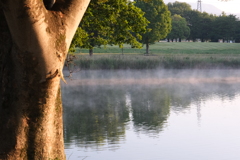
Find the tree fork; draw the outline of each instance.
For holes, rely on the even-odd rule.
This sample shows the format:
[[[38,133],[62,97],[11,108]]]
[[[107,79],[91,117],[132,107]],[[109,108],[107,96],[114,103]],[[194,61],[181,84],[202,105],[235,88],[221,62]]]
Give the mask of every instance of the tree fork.
[[[20,160],[24,159],[35,160],[39,159],[43,160],[56,159],[65,159],[63,136],[62,113],[62,107],[60,87],[60,79],[62,75],[62,70],[66,56],[69,47],[73,36],[90,0],[57,0],[54,11],[47,11],[42,1],[36,0],[24,0],[20,1],[10,0],[0,0],[0,16],[1,20],[0,29],[0,143],[0,160]]]

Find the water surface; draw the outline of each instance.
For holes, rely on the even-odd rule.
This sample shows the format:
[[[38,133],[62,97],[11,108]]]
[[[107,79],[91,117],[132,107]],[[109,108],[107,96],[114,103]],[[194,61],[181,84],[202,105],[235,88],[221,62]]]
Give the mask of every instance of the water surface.
[[[62,90],[64,109],[64,132],[65,148],[67,159],[73,160],[77,159],[96,160],[192,160],[240,160],[240,99],[240,74],[239,70],[144,70],[138,71],[128,70],[126,71],[80,71],[73,76],[73,79],[68,81],[68,85],[63,85]]]

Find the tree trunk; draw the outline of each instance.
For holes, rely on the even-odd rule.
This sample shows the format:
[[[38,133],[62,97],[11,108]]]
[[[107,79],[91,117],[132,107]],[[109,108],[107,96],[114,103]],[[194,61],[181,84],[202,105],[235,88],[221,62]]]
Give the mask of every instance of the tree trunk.
[[[0,112],[0,124],[1,128],[0,133],[0,159],[18,160],[27,159],[31,160],[40,159],[65,159],[63,139],[62,118],[62,106],[60,90],[59,71],[52,73],[44,82],[40,82],[41,80],[39,72],[34,69],[38,62],[31,59],[33,59],[30,52],[26,57],[16,57],[16,54],[22,54],[15,45],[12,45],[11,49],[7,56],[4,57],[5,62],[2,72],[4,76],[0,78],[3,82],[0,89],[3,91]]]
[[[149,43],[146,43],[146,55],[149,55]]]
[[[89,49],[89,55],[92,56],[93,54],[93,49],[91,49],[93,48]]]
[[[2,7],[0,10],[0,106],[0,160],[34,160],[65,159],[63,136],[62,113],[62,107],[60,87],[60,78],[62,78],[62,70],[70,42],[90,0],[69,0],[64,4],[56,3],[55,11],[49,11],[45,9],[43,1],[35,0],[24,0],[18,1],[12,0],[4,1],[0,0]]]

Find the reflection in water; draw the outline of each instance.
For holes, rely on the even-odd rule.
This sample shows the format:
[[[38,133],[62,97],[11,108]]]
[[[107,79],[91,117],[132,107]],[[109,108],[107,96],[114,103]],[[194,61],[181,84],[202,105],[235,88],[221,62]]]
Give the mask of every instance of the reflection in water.
[[[141,150],[143,147],[145,152],[149,154],[145,159],[163,158],[165,154],[172,155],[169,153],[161,154],[161,156],[155,153],[150,155],[152,150],[150,143],[155,138],[154,144],[158,145],[159,149],[167,148],[172,143],[171,151],[176,152],[181,149],[172,141],[181,130],[191,131],[191,125],[187,120],[183,125],[179,123],[185,119],[187,115],[191,115],[190,121],[194,123],[197,118],[198,127],[203,129],[204,119],[206,114],[201,114],[208,108],[215,107],[220,105],[214,101],[226,102],[233,102],[239,94],[239,80],[240,74],[236,71],[217,71],[172,70],[157,72],[151,72],[147,70],[142,72],[138,71],[133,72],[129,71],[106,71],[102,72],[98,71],[89,71],[81,72],[80,76],[75,80],[69,82],[69,85],[63,85],[62,90],[64,109],[64,136],[67,155],[74,160],[73,151],[76,158],[81,159],[85,158],[90,159],[100,159],[98,152],[104,154],[104,159],[135,159],[142,159],[141,154],[135,150]],[[169,133],[166,129],[175,128],[179,126],[185,126]],[[121,156],[117,158],[110,150],[118,151]],[[124,156],[126,153],[136,155],[131,158]],[[181,148],[192,148],[181,143]],[[198,136],[199,132],[189,135],[191,137]],[[142,138],[144,144],[136,145]],[[138,141],[128,144],[138,137]],[[163,143],[162,135],[164,139],[168,143]],[[165,159],[176,159],[172,158],[166,156]],[[194,159],[197,154],[188,159]],[[216,108],[216,113],[221,109]],[[185,134],[180,137],[185,137],[188,133]],[[128,152],[134,147],[134,151]],[[212,104],[207,107],[206,104]],[[180,119],[176,120],[179,116]],[[186,115],[185,117],[180,115]]]
[[[109,88],[101,87],[92,89],[87,87],[76,87],[69,89],[70,93],[67,93],[69,97],[67,100],[64,117],[65,125],[65,142],[70,143],[73,137],[76,144],[80,147],[97,147],[101,146],[105,144],[113,144],[118,143],[122,139],[124,139],[125,131],[125,127],[124,123],[129,120],[129,112],[124,100],[124,95],[123,91],[119,90],[113,90]]]
[[[136,132],[147,132],[148,134],[151,132],[159,133],[162,129],[165,122],[169,114],[170,106],[170,99],[169,95],[166,90],[162,88],[150,87],[144,87],[142,88],[138,88],[131,90],[132,104],[132,114],[133,118],[134,128]]]

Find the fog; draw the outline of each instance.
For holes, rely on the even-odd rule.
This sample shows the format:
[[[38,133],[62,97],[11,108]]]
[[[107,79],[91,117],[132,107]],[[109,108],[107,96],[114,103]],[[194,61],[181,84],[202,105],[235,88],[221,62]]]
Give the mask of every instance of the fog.
[[[156,87],[171,86],[174,90],[180,94],[183,94],[184,90],[187,92],[194,88],[194,89],[201,90],[201,92],[220,90],[222,87],[227,86],[231,88],[232,85],[240,83],[240,74],[239,70],[235,70],[225,69],[217,70],[215,69],[209,70],[187,69],[166,69],[160,70],[87,70],[74,73],[70,79],[67,79],[68,85],[62,84],[63,90],[72,87],[77,88],[81,86],[90,87],[93,89],[100,86],[120,88],[127,88],[128,90],[132,88],[138,89],[141,92],[142,87]],[[235,91],[235,86],[231,89],[234,93]],[[67,95],[65,95],[64,98],[69,99]],[[67,74],[67,71],[64,72]]]
[[[205,101],[210,100],[214,97],[217,97],[223,100],[233,99],[240,93],[240,74],[239,70],[199,70],[185,69],[183,70],[174,69],[170,70],[91,70],[81,71],[73,74],[72,78],[67,80],[69,84],[62,84],[62,89],[63,105],[66,110],[72,109],[73,112],[91,110],[91,111],[96,110],[104,115],[103,110],[108,110],[110,105],[116,117],[122,114],[123,118],[122,122],[129,121],[130,117],[134,115],[129,115],[129,105],[131,110],[135,109],[135,112],[130,114],[135,114],[134,121],[137,125],[137,122],[142,128],[146,127],[159,132],[163,126],[165,121],[169,114],[169,110],[173,110],[181,112],[187,109],[193,104],[200,104]],[[156,114],[157,120],[154,122],[149,119],[147,121],[145,116],[154,117],[152,114]],[[122,110],[122,113],[116,113],[116,111]],[[142,117],[136,117],[137,115]],[[148,111],[149,115],[146,114]],[[119,119],[119,117],[114,118]]]
[[[238,85],[240,82],[240,74],[239,70],[197,70],[189,69],[179,70],[175,69],[169,70],[163,69],[165,70],[90,70],[82,71],[74,73],[71,79],[67,80],[68,84],[62,84],[63,104],[70,104],[86,103],[94,103],[94,99],[96,99],[101,92],[102,89],[106,90],[119,91],[123,92],[124,94],[129,93],[132,91],[138,92],[139,95],[147,94],[145,90],[152,89],[159,89],[168,90],[169,94],[174,95],[178,97],[188,97],[200,94],[206,98],[211,97],[211,95],[217,95],[222,96],[221,93],[228,97],[233,97],[237,94],[239,94],[239,89]],[[81,100],[81,96],[83,96],[82,91],[87,94],[89,92],[94,93],[96,96],[84,97],[84,100]],[[91,102],[85,102],[87,98]]]
[[[92,159],[129,159],[133,156],[137,159],[142,159],[138,151],[150,153],[145,155],[147,158],[160,159],[186,159],[185,155],[191,155],[189,159],[194,159],[198,157],[194,154],[184,153],[189,150],[194,150],[190,153],[198,153],[198,149],[203,153],[209,153],[205,150],[212,150],[212,153],[218,153],[219,150],[225,150],[225,147],[219,149],[220,146],[226,146],[232,148],[229,152],[233,157],[238,145],[234,145],[229,139],[227,135],[230,133],[236,135],[240,134],[238,123],[234,123],[239,120],[238,110],[240,93],[240,74],[239,70],[179,70],[175,69],[169,70],[162,70],[87,70],[73,73],[71,79],[67,80],[68,84],[62,83],[62,93],[64,112],[64,138],[67,155],[74,159],[80,155]],[[211,144],[217,142],[212,138],[205,138],[208,134],[213,135],[218,134],[221,129],[221,135],[218,135],[218,148],[211,148]],[[155,143],[162,148],[162,154],[156,154],[155,147]],[[220,158],[228,155],[214,154],[212,156]],[[172,139],[181,144],[181,147],[174,147],[177,143],[173,142]],[[174,154],[167,154],[169,149],[165,146],[169,146],[171,150]],[[186,139],[192,138],[195,141],[183,141],[184,137]],[[210,155],[204,154],[203,159],[208,159]],[[232,136],[233,141],[236,141],[237,136]],[[141,141],[143,143],[137,146],[133,146]],[[194,139],[194,137],[199,137],[199,139]],[[188,146],[194,146],[196,150],[191,147]],[[202,125],[206,127],[199,127]]]

